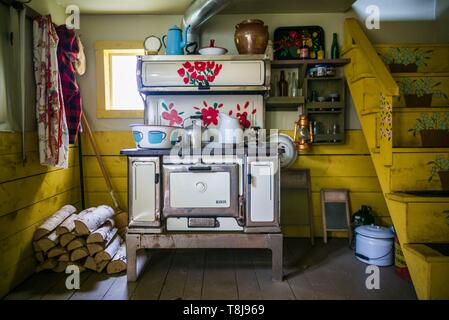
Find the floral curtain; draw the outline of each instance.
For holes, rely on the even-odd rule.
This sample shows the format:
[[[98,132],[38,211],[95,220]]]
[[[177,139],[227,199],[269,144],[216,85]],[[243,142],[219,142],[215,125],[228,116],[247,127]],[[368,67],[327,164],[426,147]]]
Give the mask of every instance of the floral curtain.
[[[36,109],[39,143],[40,163],[44,165],[64,168],[68,168],[69,136],[65,114],[60,75],[58,69],[58,62],[57,51],[59,39],[50,16],[36,18],[33,23],[34,55],[34,68],[36,83]]]

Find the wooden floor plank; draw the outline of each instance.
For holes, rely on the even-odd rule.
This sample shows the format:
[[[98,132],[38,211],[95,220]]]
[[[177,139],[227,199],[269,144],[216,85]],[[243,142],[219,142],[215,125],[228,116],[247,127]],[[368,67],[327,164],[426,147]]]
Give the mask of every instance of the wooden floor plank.
[[[284,267],[285,281],[287,281],[294,295],[297,300],[308,300],[315,299],[316,296],[315,291],[304,274],[304,271],[307,267],[305,260],[308,251],[311,250],[310,242],[301,241],[301,243],[290,241],[284,242]]]
[[[159,299],[165,280],[170,268],[174,253],[174,250],[162,250],[153,253],[145,269],[141,275],[133,294],[132,293],[131,299],[136,300],[155,300]]]
[[[136,287],[138,282],[128,282],[127,279],[126,271],[122,273],[114,276],[115,280],[105,295],[104,294],[103,300],[126,300],[130,299]],[[151,255],[143,250],[140,250],[138,253],[136,258],[137,262],[137,273],[140,274],[142,270],[145,266],[145,262],[151,259]]]
[[[50,271],[48,272],[43,272],[35,274],[28,279],[20,285],[12,292],[3,299],[7,300],[17,300],[40,299],[58,282],[65,276],[60,273],[55,273]]]
[[[291,300],[296,299],[287,281],[272,281],[271,258],[271,252],[268,250],[252,250],[252,257],[255,267],[257,279],[261,290],[262,295],[262,299],[277,300]]]
[[[188,249],[178,249],[174,254],[172,264],[168,273],[163,287],[160,296],[160,300],[178,300],[182,299],[188,273],[189,267],[189,258]]]
[[[105,273],[100,273],[94,272],[83,284],[70,298],[70,300],[102,300],[105,295],[115,281],[115,277],[111,277]]]
[[[189,266],[183,294],[183,300],[197,300],[201,299],[202,293],[203,282],[205,261],[205,249],[199,249],[197,250],[193,250],[188,252],[189,258]]]
[[[224,249],[208,250],[200,249],[180,251],[147,250],[154,253],[137,282],[128,283],[125,273],[111,277],[105,274],[99,274],[89,271],[81,273],[81,290],[67,290],[65,284],[67,274],[47,272],[35,274],[9,294],[4,299],[110,299],[118,300],[135,299],[221,299],[388,299],[417,299],[412,284],[398,277],[395,273],[394,267],[380,267],[380,290],[368,290],[365,286],[367,265],[355,259],[353,250],[349,249],[345,239],[330,239],[329,244],[323,244],[319,239],[313,248],[308,239],[285,239],[284,252],[284,268],[285,280],[281,282],[273,282],[271,278],[271,253],[267,250],[238,250]],[[144,267],[145,251],[141,250],[137,258],[139,271]]]
[[[219,300],[226,299],[234,300],[238,298],[233,256],[232,256],[235,251],[227,249],[211,249],[206,251],[206,259],[203,284],[202,297],[203,300]]]
[[[234,254],[235,259],[235,263],[236,279],[238,291],[238,300],[258,300],[262,299],[261,290],[257,278],[253,262],[249,253],[249,250],[236,250]]]
[[[58,281],[42,298],[42,300],[69,300],[72,296],[72,295],[76,293],[77,289],[67,289],[65,282],[67,274],[63,273],[65,276]],[[84,284],[94,272],[89,271],[85,271],[80,274],[80,290]]]

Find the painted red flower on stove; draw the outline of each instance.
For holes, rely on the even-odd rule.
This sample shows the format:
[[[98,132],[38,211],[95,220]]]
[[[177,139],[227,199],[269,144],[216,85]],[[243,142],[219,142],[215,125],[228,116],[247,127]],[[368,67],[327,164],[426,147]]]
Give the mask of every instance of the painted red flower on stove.
[[[206,62],[197,61],[194,63],[196,71],[201,72],[205,71],[206,69]]]
[[[178,75],[183,79],[184,84],[188,84],[198,86],[209,86],[210,83],[214,82],[216,78],[220,72],[222,68],[222,64],[219,64],[213,61],[198,61],[192,62],[186,61],[188,62],[183,63],[181,68],[177,70]]]
[[[246,129],[250,127],[252,123],[251,123],[250,119],[248,119],[249,114],[248,111],[249,105],[249,101],[246,101],[242,108],[239,103],[236,106],[236,117],[238,118],[240,125],[243,129]],[[257,110],[258,109],[253,109],[250,114],[251,117],[256,114]],[[233,115],[233,110],[230,110],[228,114],[231,116]]]
[[[204,125],[207,126],[212,125],[210,124],[218,125],[218,120],[219,110],[224,106],[222,105],[224,104],[215,102],[212,106],[209,106],[206,101],[203,101],[203,103],[204,107],[201,108],[194,106],[195,111],[196,110],[195,114],[200,115]]]
[[[207,107],[209,108],[204,108],[201,110],[202,116],[201,114],[201,118],[205,126],[208,126],[212,124],[217,125],[218,125],[218,117],[219,111],[215,109],[212,107]]]
[[[174,104],[170,103],[168,107],[167,106],[163,101],[162,106],[164,110],[167,110],[162,113],[162,118],[169,121],[169,126],[172,126],[176,124],[178,125],[182,124],[183,120],[180,116],[185,112],[182,112],[178,113],[178,111],[174,108]]]

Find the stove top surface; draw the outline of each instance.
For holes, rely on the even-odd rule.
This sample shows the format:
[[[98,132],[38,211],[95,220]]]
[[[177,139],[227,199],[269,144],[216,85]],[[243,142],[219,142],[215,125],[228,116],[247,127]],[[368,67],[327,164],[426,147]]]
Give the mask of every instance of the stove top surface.
[[[238,145],[234,144],[228,145],[211,145],[209,144],[200,149],[196,149],[187,147],[180,147],[176,146],[170,149],[148,149],[142,148],[122,149],[119,154],[130,156],[158,156],[179,155],[177,156],[192,155],[212,156],[215,155],[252,155],[256,156],[267,155],[275,156],[279,154],[278,146],[270,148],[270,145],[258,145],[260,146],[252,145]]]

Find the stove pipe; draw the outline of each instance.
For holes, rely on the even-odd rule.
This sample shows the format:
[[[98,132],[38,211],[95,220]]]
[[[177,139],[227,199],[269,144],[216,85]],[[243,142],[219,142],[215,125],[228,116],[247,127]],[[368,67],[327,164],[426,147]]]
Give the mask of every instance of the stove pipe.
[[[185,26],[190,25],[190,29],[187,35],[187,43],[197,43],[197,49],[199,49],[201,42],[199,30],[201,25],[213,16],[215,15],[227,6],[232,0],[195,0],[188,8],[185,13],[182,20],[182,28],[184,29]]]

